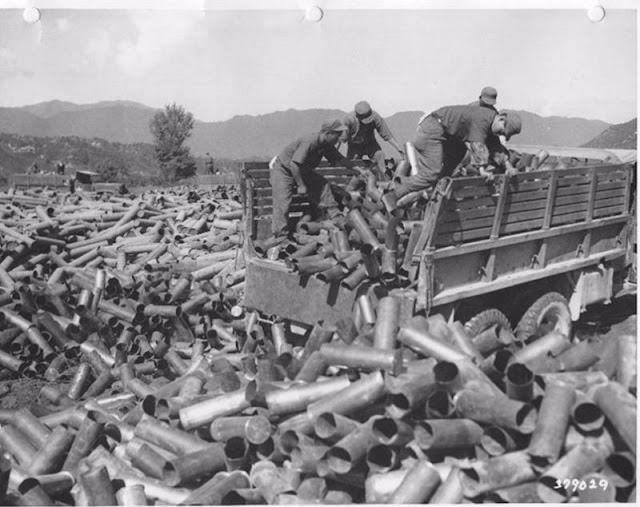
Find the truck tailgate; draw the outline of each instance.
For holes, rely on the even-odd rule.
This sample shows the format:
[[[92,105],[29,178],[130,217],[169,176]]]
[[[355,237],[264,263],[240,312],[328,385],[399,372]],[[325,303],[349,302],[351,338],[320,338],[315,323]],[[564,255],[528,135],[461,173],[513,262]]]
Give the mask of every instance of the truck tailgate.
[[[245,305],[249,308],[259,310],[266,314],[274,315],[300,323],[312,324],[322,319],[326,325],[332,325],[343,318],[352,316],[352,308],[357,293],[335,284],[329,284],[308,276],[303,277],[285,268],[282,263],[275,262],[264,259],[252,258],[247,264]]]

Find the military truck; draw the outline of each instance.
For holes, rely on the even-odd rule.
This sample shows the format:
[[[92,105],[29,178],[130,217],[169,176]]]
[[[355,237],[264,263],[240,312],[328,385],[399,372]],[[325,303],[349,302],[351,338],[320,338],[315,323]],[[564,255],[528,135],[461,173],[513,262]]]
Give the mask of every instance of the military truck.
[[[443,178],[415,220],[405,221],[403,226],[410,231],[405,266],[415,296],[409,303],[409,312],[440,313],[447,319],[464,321],[470,334],[474,335],[496,324],[530,335],[540,335],[553,328],[568,333],[571,325],[590,304],[609,301],[621,287],[632,256],[632,232],[635,226],[635,154],[624,154],[624,161],[612,151],[530,146],[511,146],[515,159],[539,157],[537,170],[524,170],[513,176],[498,175],[490,182],[480,177]],[[246,240],[247,278],[245,304],[267,316],[275,316],[310,326],[320,320],[330,324],[350,315],[358,292],[323,282],[315,277],[301,277],[281,262],[268,260],[256,254],[255,242],[269,236],[272,205],[268,163],[250,162],[244,164],[244,199],[247,236]],[[322,166],[317,170],[333,185],[344,186],[356,172],[343,167]],[[291,214],[302,215],[309,203],[295,200]]]

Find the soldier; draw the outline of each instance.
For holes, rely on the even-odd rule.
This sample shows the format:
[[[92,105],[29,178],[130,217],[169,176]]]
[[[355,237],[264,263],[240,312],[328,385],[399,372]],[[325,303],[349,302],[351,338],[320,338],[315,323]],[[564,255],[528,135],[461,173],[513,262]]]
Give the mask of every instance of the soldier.
[[[206,156],[205,166],[207,174],[211,174],[212,175],[215,173],[214,168],[214,160],[212,156],[207,151]]]
[[[388,211],[395,211],[397,199],[413,191],[432,189],[440,178],[450,176],[469,150],[472,165],[482,175],[489,164],[489,147],[499,135],[503,135],[508,139],[521,131],[521,119],[516,113],[497,113],[495,110],[480,106],[460,105],[456,106],[446,106],[422,117],[419,123],[414,143],[417,157],[417,175],[406,177],[402,177],[400,183],[396,185],[394,190],[383,195],[383,201]]]
[[[514,174],[518,172],[509,160],[510,155],[508,150],[502,143],[498,136],[491,135],[487,142],[487,145],[489,149],[491,162],[494,167],[500,172],[504,172],[507,174]],[[477,101],[472,102],[470,105],[482,106],[490,109],[494,111],[499,112],[496,106],[498,93],[495,87],[487,86],[482,89]],[[470,173],[473,174],[473,169]]]
[[[489,108],[498,112],[495,106],[497,102],[497,90],[493,87],[487,86],[482,89],[477,101],[472,102],[470,105],[480,106]]]
[[[300,195],[307,194],[314,205],[332,218],[339,214],[338,205],[326,180],[314,170],[324,157],[332,163],[341,163],[347,165],[352,165],[347,160],[337,149],[335,145],[347,128],[339,120],[323,123],[320,131],[300,137],[291,143],[276,157],[270,162],[270,179],[272,187],[273,212],[272,219],[272,231],[275,237],[288,233],[288,214],[294,193]]]
[[[364,100],[355,104],[354,111],[342,119],[348,130],[346,135],[347,147],[347,159],[360,158],[365,155],[376,165],[378,176],[384,179],[386,165],[384,154],[375,137],[375,130],[386,141],[394,147],[403,156],[404,151],[401,145],[397,142],[383,118]]]

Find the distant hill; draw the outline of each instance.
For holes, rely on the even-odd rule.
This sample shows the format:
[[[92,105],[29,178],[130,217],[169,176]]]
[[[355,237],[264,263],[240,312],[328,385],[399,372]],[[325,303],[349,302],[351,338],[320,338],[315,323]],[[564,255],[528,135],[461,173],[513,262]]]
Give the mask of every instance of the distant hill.
[[[153,145],[141,143],[129,144],[113,143],[97,138],[89,139],[77,137],[50,137],[22,136],[15,134],[0,134],[0,180],[5,179],[11,174],[25,172],[36,163],[39,171],[53,172],[58,162],[65,162],[67,173],[72,173],[78,170],[89,170],[104,174],[108,181],[123,181],[129,183],[146,182],[158,174]]]
[[[141,104],[127,101],[102,102],[94,104],[82,105],[59,101],[52,101],[18,108],[0,108],[0,132],[42,137],[76,136],[90,138],[98,137],[112,142],[129,143],[152,142],[152,137],[149,131],[149,122],[155,110]]]
[[[608,149],[637,149],[637,118],[625,123],[612,125],[603,132],[583,145],[585,147]]]
[[[344,116],[344,112],[339,110],[315,109],[300,111],[291,109],[258,116],[236,116],[224,122],[196,123],[193,133],[188,143],[194,152],[201,154],[209,151],[214,156],[243,159],[248,158],[269,158],[275,155],[290,142],[303,134],[318,131],[323,122]]]
[[[21,109],[31,113],[42,118],[50,118],[60,113],[64,113],[84,111],[95,109],[105,109],[123,107],[145,110],[153,112],[154,109],[139,103],[131,101],[102,101],[97,103],[80,105],[69,102],[56,100],[52,100],[22,107]]]
[[[52,101],[16,108],[0,108],[0,132],[43,137],[75,136],[85,138],[97,137],[114,143],[148,143],[152,141],[149,129],[149,122],[156,110],[139,103],[127,101],[110,101],[81,105],[60,101]],[[318,130],[323,121],[343,116],[346,112],[334,109],[313,109],[301,111],[290,109],[257,116],[236,116],[223,122],[207,122],[197,121],[191,137],[188,142],[195,155],[204,155],[207,151],[217,158],[240,159],[272,157],[299,135]],[[528,112],[520,111],[523,121],[523,132],[515,139],[518,143],[566,146],[581,146],[611,126],[605,122],[580,118],[544,117]],[[398,112],[387,119],[390,127],[399,141],[404,142],[413,139],[417,122],[423,111]],[[395,155],[394,150],[385,144],[388,155]]]
[[[532,144],[558,146],[575,147],[582,145],[585,141],[594,137],[610,126],[607,122],[573,117],[568,118],[556,116],[545,117],[525,111],[515,111],[522,117],[522,132],[513,138],[515,142],[523,144]]]
[[[95,109],[113,109],[115,110],[125,108],[144,110],[153,114],[154,109],[139,103],[131,101],[106,101],[90,104],[84,104],[80,105],[69,102],[56,100],[52,100],[22,107],[21,109],[41,118],[47,119],[52,118],[59,114],[80,112],[85,111],[89,111]]]
[[[96,138],[88,139],[74,136],[66,137],[42,137],[0,133],[0,186],[11,174],[27,172],[35,163],[40,172],[54,172],[59,161],[65,163],[67,175],[78,170],[89,170],[97,172],[104,176],[105,181],[122,182],[133,185],[155,183],[159,175],[153,144],[137,143],[131,144],[115,143]],[[224,172],[232,172],[240,169],[241,163],[232,160],[217,158],[214,167]],[[197,172],[204,175],[206,159],[202,157],[196,157]]]

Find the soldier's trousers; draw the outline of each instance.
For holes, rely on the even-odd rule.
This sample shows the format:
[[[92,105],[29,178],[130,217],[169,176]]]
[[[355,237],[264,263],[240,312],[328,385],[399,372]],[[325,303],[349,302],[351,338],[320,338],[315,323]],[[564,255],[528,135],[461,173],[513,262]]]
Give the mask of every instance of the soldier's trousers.
[[[296,183],[289,169],[283,166],[277,158],[270,168],[270,180],[272,188],[272,231],[274,235],[286,234],[290,231],[288,215],[290,210],[292,199],[295,194]],[[338,204],[334,197],[329,185],[325,178],[313,171],[308,171],[302,174],[302,178],[307,188],[310,201],[315,215],[332,210],[337,210]]]

